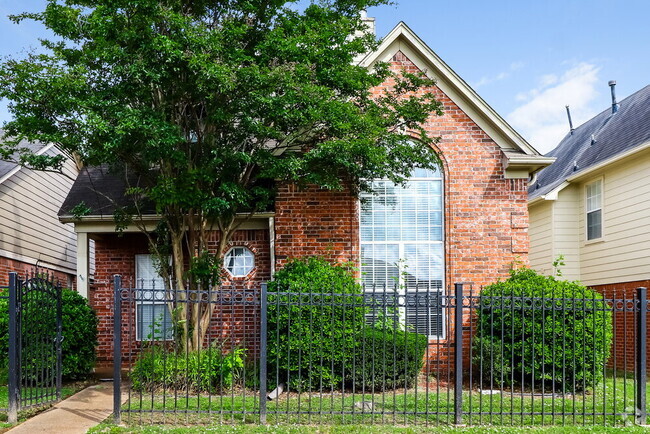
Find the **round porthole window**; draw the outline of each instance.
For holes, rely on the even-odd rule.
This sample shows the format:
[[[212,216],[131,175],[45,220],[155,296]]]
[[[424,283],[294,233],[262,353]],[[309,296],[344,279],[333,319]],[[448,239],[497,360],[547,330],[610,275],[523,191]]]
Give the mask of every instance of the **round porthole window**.
[[[226,270],[234,277],[244,277],[250,273],[254,267],[254,255],[247,247],[233,247],[226,253],[224,262]]]

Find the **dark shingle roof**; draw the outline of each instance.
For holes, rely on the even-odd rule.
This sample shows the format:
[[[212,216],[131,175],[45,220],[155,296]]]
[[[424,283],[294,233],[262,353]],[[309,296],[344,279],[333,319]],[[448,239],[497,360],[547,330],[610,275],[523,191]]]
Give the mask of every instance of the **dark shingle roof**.
[[[557,158],[556,162],[539,172],[536,182],[529,187],[529,200],[533,199],[548,193],[557,187],[569,177],[625,151],[632,149],[650,141],[650,84],[621,101],[619,111],[613,115],[610,107],[574,130],[573,134],[568,134],[553,151],[546,155]],[[592,135],[595,141],[592,145]]]
[[[128,208],[134,204],[130,196],[125,195],[127,188],[141,185],[141,180],[137,175],[127,176],[109,170],[104,166],[99,167],[84,167],[79,174],[58,213],[59,217],[72,215],[72,210],[78,205],[82,203],[90,210],[89,215],[112,217],[117,208]],[[150,202],[141,205],[141,211],[143,215],[155,215],[155,207]]]
[[[40,142],[28,142],[24,140],[18,144],[18,148],[26,148],[33,152],[37,152],[47,145]],[[0,161],[0,178],[2,178],[9,173],[14,169],[18,167],[18,164],[14,162],[4,161]],[[4,131],[0,129],[0,139],[3,135]]]

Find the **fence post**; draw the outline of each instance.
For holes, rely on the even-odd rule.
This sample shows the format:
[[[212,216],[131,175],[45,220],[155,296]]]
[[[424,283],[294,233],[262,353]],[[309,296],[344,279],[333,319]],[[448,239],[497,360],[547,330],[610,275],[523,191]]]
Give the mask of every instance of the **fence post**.
[[[636,364],[637,373],[636,378],[636,387],[637,423],[645,426],[647,417],[646,401],[647,363],[647,287],[638,287],[637,291],[638,309],[636,323],[637,323]]]
[[[113,394],[114,424],[121,424],[121,367],[122,363],[121,344],[121,324],[122,320],[121,315],[121,277],[118,275],[114,275],[114,340],[114,362],[113,385]]]
[[[8,349],[8,422],[13,424],[17,423],[17,418],[19,395],[19,383],[18,350],[19,337],[18,318],[18,299],[17,294],[19,281],[16,273],[12,271],[9,275],[9,302]]]
[[[260,424],[267,424],[267,315],[268,311],[267,298],[267,284],[264,283],[261,285],[260,306],[260,371],[259,383],[260,385]]]
[[[463,334],[462,330],[463,324],[463,284],[456,282],[455,287],[455,372],[454,406],[455,410],[455,419],[454,423],[458,425],[462,423],[462,393],[463,371]]]

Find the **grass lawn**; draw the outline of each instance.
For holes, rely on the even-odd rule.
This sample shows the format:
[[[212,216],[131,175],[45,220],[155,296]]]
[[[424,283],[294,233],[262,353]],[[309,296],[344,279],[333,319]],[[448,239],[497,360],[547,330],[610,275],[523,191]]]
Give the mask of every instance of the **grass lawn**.
[[[527,427],[489,427],[485,426],[467,427],[434,427],[430,428],[420,427],[347,425],[343,426],[308,426],[302,425],[262,426],[240,425],[231,426],[227,425],[212,425],[197,427],[149,426],[120,427],[106,423],[102,423],[98,426],[89,430],[88,433],[141,433],[145,434],[166,433],[172,434],[213,432],[218,433],[284,433],[297,434],[306,432],[340,434],[389,433],[402,433],[406,434],[427,433],[496,433],[511,434],[520,433],[525,430],[534,434],[607,433],[643,433],[650,432],[648,428],[636,426],[628,427]]]
[[[416,427],[418,431],[427,426],[435,427],[436,432],[453,424],[453,390],[441,389],[413,389],[381,394],[285,394],[277,401],[267,402],[267,423],[280,426],[280,431],[293,426],[319,426],[319,432],[337,432],[339,426],[348,433],[352,427],[372,425],[374,430],[383,430],[382,426]],[[506,392],[488,395],[475,391],[463,391],[463,423],[472,426],[503,426],[517,427],[516,432],[527,426],[549,426],[555,432],[584,425],[608,426],[607,433],[615,426],[631,429],[634,421],[634,380],[610,377],[593,391],[583,394],[544,397]],[[213,424],[231,424],[227,429],[240,429],[236,424],[245,424],[242,429],[268,431],[268,427],[254,427],[259,421],[259,400],[254,391],[240,390],[231,395],[217,396],[199,396],[167,391],[166,395],[134,393],[123,407],[123,422],[130,427],[152,425],[204,425],[200,429],[220,429]],[[598,427],[588,427],[592,431]]]

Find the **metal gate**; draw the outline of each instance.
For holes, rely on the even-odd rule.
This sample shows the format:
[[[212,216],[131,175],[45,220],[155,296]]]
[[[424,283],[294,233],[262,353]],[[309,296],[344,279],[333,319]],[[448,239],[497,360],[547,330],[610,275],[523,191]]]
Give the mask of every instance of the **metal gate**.
[[[15,272],[9,274],[8,300],[9,321],[8,382],[8,418],[10,423],[16,423],[18,411],[52,403],[61,400],[62,351],[61,353],[62,328],[61,286],[48,274],[35,271],[21,280]]]

